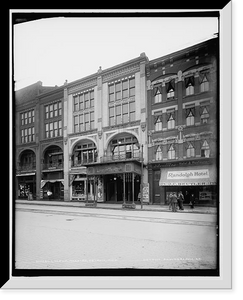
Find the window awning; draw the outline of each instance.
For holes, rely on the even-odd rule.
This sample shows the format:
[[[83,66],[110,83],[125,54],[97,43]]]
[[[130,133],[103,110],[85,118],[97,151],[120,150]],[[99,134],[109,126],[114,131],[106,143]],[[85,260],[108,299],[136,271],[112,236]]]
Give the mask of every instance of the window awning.
[[[159,183],[160,186],[186,186],[191,185],[189,186],[200,185],[216,185],[217,183],[217,176],[216,167],[213,165],[205,165],[203,166],[193,166],[173,168],[162,168],[161,171],[161,175]]]
[[[61,182],[64,186],[64,179],[55,179],[53,180],[41,180],[41,188],[43,188],[46,183],[49,182],[53,183],[57,182]]]

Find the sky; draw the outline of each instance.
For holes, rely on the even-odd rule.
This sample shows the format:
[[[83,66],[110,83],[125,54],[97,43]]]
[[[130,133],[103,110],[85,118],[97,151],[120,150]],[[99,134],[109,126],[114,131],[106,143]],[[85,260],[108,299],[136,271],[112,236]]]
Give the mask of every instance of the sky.
[[[64,84],[65,80],[71,82],[97,72],[100,66],[104,69],[114,66],[137,57],[144,51],[150,60],[154,59],[159,57],[211,38],[218,32],[218,19],[205,17],[199,18],[159,18],[155,17],[133,18],[61,18],[48,18],[14,25],[14,36],[13,40],[14,58],[14,69],[15,91],[38,81],[42,81],[43,85],[48,86],[60,86]]]

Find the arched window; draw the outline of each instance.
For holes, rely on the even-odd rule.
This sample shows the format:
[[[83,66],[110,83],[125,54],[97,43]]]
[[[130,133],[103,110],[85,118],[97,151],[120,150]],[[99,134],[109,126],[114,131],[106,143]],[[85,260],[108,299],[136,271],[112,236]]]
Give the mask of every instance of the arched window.
[[[162,160],[163,159],[163,155],[161,146],[158,146],[156,150],[155,159],[158,160]]]
[[[110,146],[111,152],[111,156],[112,160],[127,159],[133,158],[136,157],[138,158],[139,156],[139,145],[136,137],[135,137],[131,135],[127,135],[123,137],[114,138],[111,142]]]
[[[210,148],[208,143],[207,140],[204,140],[201,148],[201,157],[209,157],[210,155]]]
[[[96,162],[97,160],[97,151],[96,147],[94,143],[90,141],[85,141],[81,143],[78,143],[75,147],[73,151],[72,162],[72,166],[76,167],[81,166],[84,164],[89,163]]]

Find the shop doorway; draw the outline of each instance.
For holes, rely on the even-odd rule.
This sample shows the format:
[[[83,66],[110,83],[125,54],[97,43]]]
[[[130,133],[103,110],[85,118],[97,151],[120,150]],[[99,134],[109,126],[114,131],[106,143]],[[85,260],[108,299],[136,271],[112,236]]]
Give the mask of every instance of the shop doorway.
[[[128,203],[133,201],[134,199],[134,202],[139,201],[140,201],[139,197],[140,187],[140,175],[136,175],[131,173],[126,173],[124,174],[116,174],[108,175],[104,176],[105,197],[105,201],[107,202],[114,203],[120,202],[121,204],[124,200],[124,195],[125,197],[125,201]]]

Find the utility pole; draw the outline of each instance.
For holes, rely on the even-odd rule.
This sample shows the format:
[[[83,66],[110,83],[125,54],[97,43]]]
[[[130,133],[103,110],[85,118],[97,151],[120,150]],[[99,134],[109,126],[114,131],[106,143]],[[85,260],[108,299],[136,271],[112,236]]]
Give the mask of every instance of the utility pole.
[[[141,183],[140,188],[141,192],[140,190],[141,198],[140,197],[141,201],[140,199],[141,203],[141,209],[143,209],[143,143],[141,146]]]

